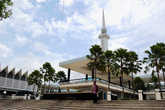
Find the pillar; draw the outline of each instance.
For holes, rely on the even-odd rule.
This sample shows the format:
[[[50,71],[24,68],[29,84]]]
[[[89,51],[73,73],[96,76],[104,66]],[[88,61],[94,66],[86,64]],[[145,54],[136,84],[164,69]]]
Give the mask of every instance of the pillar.
[[[128,84],[129,90],[131,87],[131,83],[129,79]]]
[[[112,100],[111,97],[111,91],[107,91],[107,101],[111,101]]]
[[[88,74],[86,74],[86,80],[88,80]]]
[[[143,91],[142,90],[138,90],[138,95],[139,101],[142,101],[143,99],[143,92],[142,94]]]
[[[123,78],[119,77],[120,82],[120,86],[122,86],[122,79]]]
[[[161,100],[161,96],[160,91],[159,89],[155,89],[155,100]]]
[[[69,67],[68,72],[68,83],[70,80],[70,71],[71,71]]]

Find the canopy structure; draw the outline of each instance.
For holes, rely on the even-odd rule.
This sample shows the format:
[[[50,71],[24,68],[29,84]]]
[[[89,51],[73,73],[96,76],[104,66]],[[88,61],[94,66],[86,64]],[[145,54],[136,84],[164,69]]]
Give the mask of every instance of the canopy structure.
[[[87,75],[92,76],[92,71],[87,67],[87,63],[88,64],[90,60],[88,59],[86,58],[88,57],[83,56],[85,57],[81,57],[66,61],[59,63],[59,66],[64,68],[72,70],[76,72],[78,72],[84,74],[89,74]],[[98,78],[105,79],[103,80],[108,80],[108,73],[99,71],[97,71],[96,76]],[[111,81],[114,82],[118,82],[120,81],[119,78],[113,75],[112,74],[111,72]],[[129,80],[130,80],[130,76],[124,75],[124,79]]]

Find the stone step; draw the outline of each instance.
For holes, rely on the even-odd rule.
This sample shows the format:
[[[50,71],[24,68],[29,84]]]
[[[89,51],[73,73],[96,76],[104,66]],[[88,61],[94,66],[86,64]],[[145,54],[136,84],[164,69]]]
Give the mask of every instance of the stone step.
[[[144,110],[165,110],[165,101],[129,101],[125,102],[125,100],[123,101],[114,101],[110,102],[100,101],[100,103],[98,104],[93,104],[93,102],[91,101],[83,101],[69,100],[63,101],[65,100],[42,100],[38,101],[32,100],[28,100],[30,101],[12,101],[4,102],[0,103],[3,107],[3,103],[7,103],[5,107],[6,107],[5,110],[32,110],[30,109],[35,110],[101,110],[99,109],[108,110]],[[0,108],[2,108],[1,105]]]
[[[4,110],[101,110],[99,109],[108,110],[110,109],[111,110],[164,110],[165,108],[163,107],[130,107],[132,108],[128,107],[99,107],[101,108],[95,107],[70,107],[64,106],[66,107],[57,106],[54,106],[50,107],[42,107],[44,108],[38,107],[19,107],[7,108]]]

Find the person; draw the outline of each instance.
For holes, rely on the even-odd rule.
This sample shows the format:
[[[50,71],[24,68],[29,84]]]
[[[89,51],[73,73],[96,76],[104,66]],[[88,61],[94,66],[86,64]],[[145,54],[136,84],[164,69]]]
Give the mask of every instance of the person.
[[[94,81],[92,89],[92,93],[94,94],[93,103],[97,103],[97,98],[98,86],[96,85],[96,81]]]

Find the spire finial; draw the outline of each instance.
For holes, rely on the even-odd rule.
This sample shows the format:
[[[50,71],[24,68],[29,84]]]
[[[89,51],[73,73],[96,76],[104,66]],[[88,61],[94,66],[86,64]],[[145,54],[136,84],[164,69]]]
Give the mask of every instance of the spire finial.
[[[107,32],[105,22],[104,10],[103,8],[102,19],[102,33],[106,33]]]
[[[105,24],[105,18],[104,14],[104,10],[103,8],[102,17],[102,21],[103,27],[101,28],[105,28],[106,27]]]

